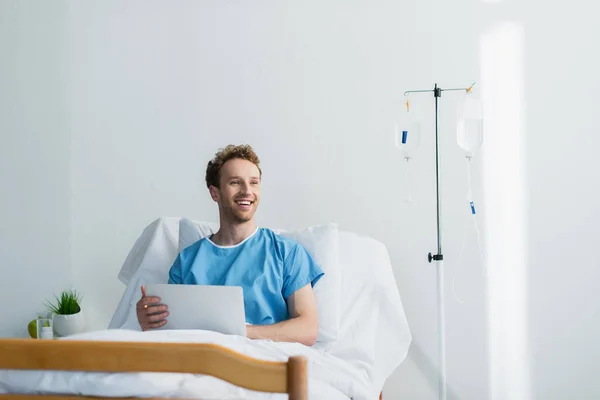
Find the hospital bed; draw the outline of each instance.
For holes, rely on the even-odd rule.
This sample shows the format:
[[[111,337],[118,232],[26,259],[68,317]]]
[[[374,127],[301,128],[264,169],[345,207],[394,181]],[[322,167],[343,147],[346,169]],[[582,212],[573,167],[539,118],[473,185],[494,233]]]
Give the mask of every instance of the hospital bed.
[[[412,339],[385,246],[372,238],[341,230],[331,224],[293,231],[275,230],[302,243],[326,272],[315,288],[319,314],[319,336],[315,345],[307,346],[297,343],[283,343],[197,330],[165,330],[141,332],[135,312],[141,284],[167,282],[169,268],[178,252],[198,239],[219,229],[216,225],[177,217],[162,217],[148,225],[131,250],[117,277],[127,286],[107,330],[84,333],[53,341],[35,340],[0,340],[0,394],[76,396],[123,398],[138,397],[153,398],[236,399],[282,399],[373,400],[379,397],[386,380],[405,358]],[[73,357],[58,355],[59,350],[70,351]],[[7,348],[12,349],[12,356],[7,355]]]
[[[287,362],[275,362],[258,360],[230,350],[224,347],[210,344],[113,342],[85,341],[59,341],[12,339],[0,340],[0,369],[105,372],[150,372],[203,374],[219,378],[240,387],[263,392],[286,393],[290,400],[308,400],[306,361],[305,357],[290,357]],[[17,396],[9,394],[0,394],[0,399],[18,399],[29,398],[51,400],[57,399],[80,400],[83,396],[65,396],[39,395]],[[127,397],[111,397],[111,399],[127,399]],[[84,395],[83,398],[92,399]]]

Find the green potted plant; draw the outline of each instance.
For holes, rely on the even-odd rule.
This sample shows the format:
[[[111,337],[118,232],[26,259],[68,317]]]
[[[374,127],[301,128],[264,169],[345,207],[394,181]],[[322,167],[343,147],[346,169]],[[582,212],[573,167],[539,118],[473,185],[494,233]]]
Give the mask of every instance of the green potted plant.
[[[82,296],[76,290],[66,290],[61,293],[60,297],[55,296],[56,301],[52,303],[47,302],[47,307],[49,311],[53,313],[53,320],[54,332],[59,336],[67,336],[78,333],[83,332],[85,328],[85,322],[81,305]]]

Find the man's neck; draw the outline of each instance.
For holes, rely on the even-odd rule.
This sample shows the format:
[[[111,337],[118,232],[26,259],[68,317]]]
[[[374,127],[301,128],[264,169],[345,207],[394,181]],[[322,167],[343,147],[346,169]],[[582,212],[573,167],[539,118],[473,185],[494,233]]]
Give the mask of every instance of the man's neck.
[[[244,223],[233,223],[225,221],[221,221],[219,231],[211,237],[211,241],[216,244],[222,246],[234,246],[246,239],[256,231],[257,226],[253,218],[252,220]]]

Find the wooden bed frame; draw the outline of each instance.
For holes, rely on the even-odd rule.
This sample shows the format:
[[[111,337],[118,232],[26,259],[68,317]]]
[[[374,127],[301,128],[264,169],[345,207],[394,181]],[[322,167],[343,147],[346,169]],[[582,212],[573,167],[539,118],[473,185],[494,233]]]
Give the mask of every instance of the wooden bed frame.
[[[0,339],[0,369],[80,371],[89,372],[154,372],[189,373],[209,375],[247,389],[264,392],[287,393],[290,400],[308,400],[307,359],[301,356],[292,356],[285,362],[264,361],[247,356],[218,345],[196,343],[130,342],[56,340]],[[69,400],[98,399],[98,397],[46,395],[0,394],[0,400],[8,399],[23,400],[52,400],[65,399]],[[131,399],[124,397],[111,397],[111,400]]]

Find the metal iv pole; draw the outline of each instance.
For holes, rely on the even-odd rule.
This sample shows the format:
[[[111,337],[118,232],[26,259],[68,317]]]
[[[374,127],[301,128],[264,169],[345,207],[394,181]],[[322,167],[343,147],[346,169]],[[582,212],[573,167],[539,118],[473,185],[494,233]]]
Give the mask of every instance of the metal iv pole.
[[[439,400],[446,400],[446,354],[445,331],[444,283],[443,256],[442,246],[441,217],[440,171],[439,152],[438,117],[438,100],[441,96],[442,92],[449,91],[466,91],[468,94],[472,89],[474,84],[467,88],[461,88],[441,89],[435,82],[433,90],[415,90],[403,92],[405,96],[411,93],[433,93],[435,100],[435,126],[436,170],[436,187],[437,209],[437,254],[434,255],[430,252],[428,256],[429,263],[435,260],[437,275],[437,295],[438,315],[439,335],[438,340],[439,362]]]

